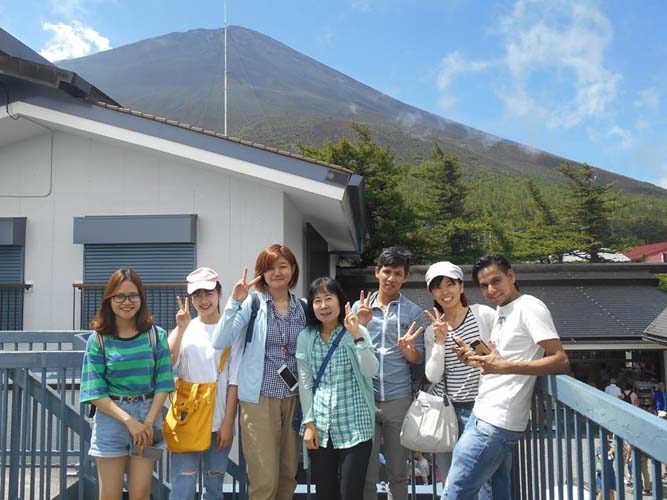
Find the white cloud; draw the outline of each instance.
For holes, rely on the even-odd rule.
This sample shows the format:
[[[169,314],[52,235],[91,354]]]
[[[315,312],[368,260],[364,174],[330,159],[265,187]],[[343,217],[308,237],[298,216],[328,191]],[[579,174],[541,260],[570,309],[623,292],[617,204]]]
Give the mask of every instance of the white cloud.
[[[538,112],[550,127],[572,128],[590,119],[603,118],[609,113],[618,94],[622,76],[605,67],[605,54],[613,38],[613,31],[609,21],[592,0],[573,1],[567,0],[552,0],[545,2],[534,0],[517,0],[510,14],[500,19],[494,34],[500,37],[503,54],[499,58],[484,60],[471,60],[457,52],[451,53],[442,60],[436,83],[445,102],[454,100],[451,88],[454,80],[473,73],[493,71],[493,80],[498,95],[509,114],[519,117],[531,116]]]
[[[372,4],[372,0],[354,0],[352,3],[352,8],[355,10],[363,12],[369,12],[371,9]]]
[[[44,47],[40,52],[41,55],[50,61],[55,61],[85,56],[98,51],[107,50],[111,48],[109,39],[101,35],[96,31],[84,25],[78,21],[72,21],[71,24],[59,23],[55,24],[49,23],[43,23],[42,29],[52,33],[51,39],[47,41]]]
[[[326,46],[330,46],[334,40],[335,34],[332,28],[328,27],[322,31],[320,35],[318,35],[318,39],[320,43]]]
[[[441,60],[440,66],[437,73],[436,80],[438,89],[440,92],[439,105],[444,109],[449,108],[459,100],[451,94],[451,85],[453,81],[463,75],[483,72],[493,65],[494,61],[478,61],[467,59],[461,55],[457,50],[449,54]]]
[[[647,108],[654,111],[658,108],[661,99],[659,94],[655,88],[648,88],[639,92],[637,98],[634,102],[634,105],[639,108]]]
[[[667,164],[664,164],[658,167],[658,179],[657,184],[661,187],[667,189]]]
[[[620,144],[619,144],[622,149],[630,149],[635,144],[635,140],[633,135],[631,131],[622,128],[617,125],[615,125],[607,132],[607,136],[615,140],[620,140]]]
[[[69,19],[82,17],[85,12],[84,4],[86,0],[50,0],[49,3],[50,9],[53,13],[61,15]]]

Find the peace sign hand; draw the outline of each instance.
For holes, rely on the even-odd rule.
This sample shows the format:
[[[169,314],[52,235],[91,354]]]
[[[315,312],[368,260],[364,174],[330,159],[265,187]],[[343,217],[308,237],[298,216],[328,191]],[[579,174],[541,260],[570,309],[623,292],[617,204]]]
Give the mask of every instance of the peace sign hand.
[[[398,346],[401,351],[405,349],[410,350],[414,350],[415,340],[420,336],[424,329],[423,327],[416,327],[416,322],[413,322],[410,326],[404,336],[398,338]]]
[[[245,266],[243,272],[241,279],[235,283],[232,292],[232,297],[239,302],[243,302],[247,297],[250,289],[258,282],[262,279],[261,275],[255,278],[251,281],[247,283],[247,278],[248,270]]]
[[[191,320],[190,308],[190,304],[189,297],[186,297],[184,304],[180,296],[177,296],[177,300],[179,309],[176,315],[176,322],[178,327],[183,331],[187,328]]]
[[[366,297],[363,289],[360,291],[359,306],[357,312],[357,316],[361,324],[365,326],[369,323],[373,316],[371,305],[370,307],[371,293],[370,291]]]
[[[447,333],[452,328],[447,321],[444,314],[440,313],[437,308],[433,307],[434,314],[427,310],[423,311],[426,315],[432,322],[435,335],[435,342],[440,345],[444,345]]]
[[[344,325],[347,330],[351,335],[354,339],[361,337],[362,335],[359,329],[359,324],[360,322],[358,316],[353,312],[349,302],[347,302],[345,306],[345,312]]]

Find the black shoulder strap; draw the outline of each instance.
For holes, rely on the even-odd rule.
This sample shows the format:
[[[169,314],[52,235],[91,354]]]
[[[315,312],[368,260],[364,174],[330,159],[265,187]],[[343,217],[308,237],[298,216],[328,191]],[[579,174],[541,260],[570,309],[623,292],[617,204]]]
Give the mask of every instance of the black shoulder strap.
[[[252,303],[251,306],[251,313],[249,321],[247,327],[246,332],[245,343],[246,347],[252,340],[254,330],[254,326],[260,304],[259,294],[253,293],[251,296]]]

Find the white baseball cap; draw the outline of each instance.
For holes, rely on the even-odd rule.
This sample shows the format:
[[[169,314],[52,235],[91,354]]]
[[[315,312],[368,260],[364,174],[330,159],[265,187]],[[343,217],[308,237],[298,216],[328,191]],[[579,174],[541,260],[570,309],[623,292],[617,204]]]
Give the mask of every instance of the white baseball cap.
[[[189,296],[198,290],[202,289],[207,290],[214,290],[218,282],[218,276],[217,272],[210,268],[206,267],[200,267],[190,273],[187,277],[187,292]]]
[[[463,281],[463,272],[460,267],[455,265],[448,261],[443,261],[432,264],[427,270],[425,278],[428,289],[431,283],[435,278],[443,276],[458,280]]]

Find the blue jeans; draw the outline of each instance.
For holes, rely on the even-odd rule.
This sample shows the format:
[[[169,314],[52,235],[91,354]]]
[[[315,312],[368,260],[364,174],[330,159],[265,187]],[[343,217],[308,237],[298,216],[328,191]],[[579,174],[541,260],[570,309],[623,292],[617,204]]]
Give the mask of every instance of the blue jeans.
[[[454,403],[454,407],[456,413],[459,431],[459,438],[461,437],[472,413],[474,402],[468,403]],[[444,486],[452,463],[452,452],[440,453],[436,454],[436,460],[440,473],[441,480]],[[491,485],[490,481],[486,481],[482,486],[479,492],[478,500],[492,500],[491,489]]]
[[[523,432],[512,431],[500,428],[478,419],[472,413],[463,434],[457,443],[453,453],[453,462],[447,478],[447,484],[442,496],[442,500],[475,500],[483,484],[490,479],[494,500],[510,500],[512,496],[511,471],[512,465],[512,455]]]
[[[211,438],[211,445],[209,449],[203,452],[195,452],[171,453],[171,490],[170,500],[187,500],[194,499],[199,472],[202,459],[204,474],[203,479],[204,493],[202,498],[206,500],[223,500],[223,484],[228,462],[228,456],[231,447],[217,451],[217,433],[213,432]]]

